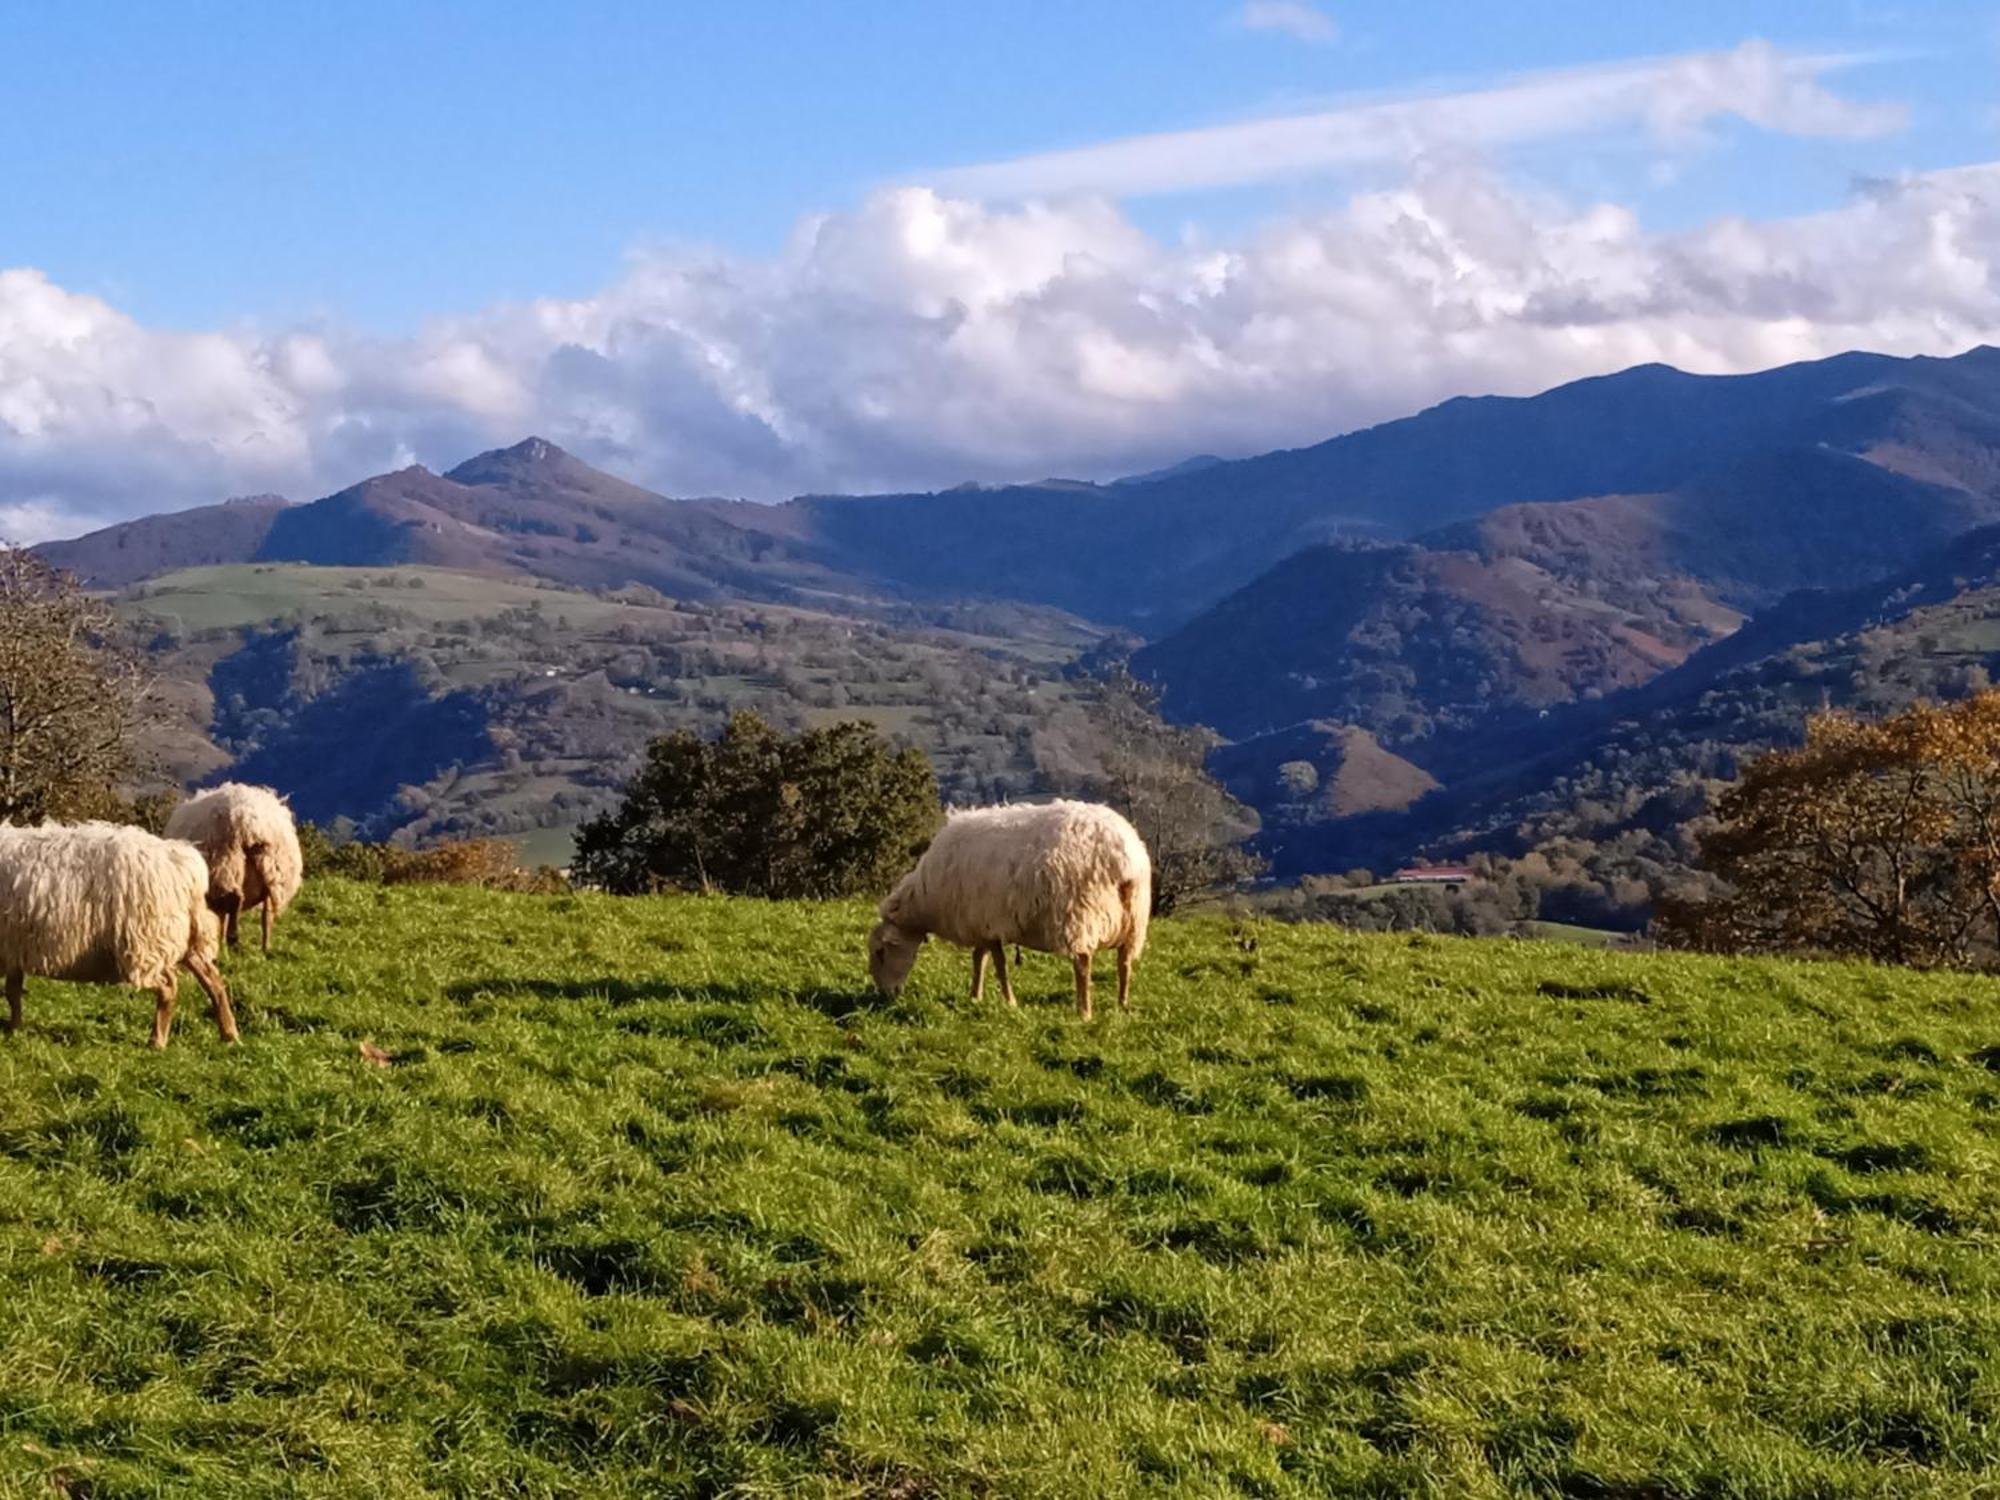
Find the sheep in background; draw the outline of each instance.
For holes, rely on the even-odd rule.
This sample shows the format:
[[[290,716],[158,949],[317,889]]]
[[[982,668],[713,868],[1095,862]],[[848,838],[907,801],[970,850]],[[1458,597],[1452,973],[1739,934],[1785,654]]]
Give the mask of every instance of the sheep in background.
[[[28,975],[72,982],[120,983],[156,993],[151,1045],[165,1048],[178,995],[179,970],[186,967],[208,995],[223,1040],[234,1043],[239,1035],[227,989],[213,962],[218,946],[217,920],[208,908],[209,872],[200,852],[190,844],[162,839],[137,828],[90,823],[19,828],[0,826],[0,972],[5,975],[9,1033],[22,1023],[24,980]]]
[[[262,952],[270,954],[273,922],[297,894],[303,879],[303,861],[293,816],[284,802],[268,788],[227,782],[195,796],[174,809],[166,824],[165,836],[194,843],[209,863],[209,906],[224,920],[226,941],[232,948],[237,944],[239,914],[252,908],[261,909]]]
[[[930,934],[973,950],[972,998],[981,999],[988,956],[996,960],[1001,988],[1009,1005],[1016,1003],[1004,951],[1008,943],[1069,956],[1073,962],[1078,1013],[1091,1018],[1091,960],[1100,947],[1117,947],[1120,1008],[1129,1008],[1132,971],[1146,941],[1151,899],[1151,862],[1143,842],[1129,822],[1108,807],[1071,801],[1002,806],[952,813],[916,866],[880,904],[881,920],[869,936],[870,975],[881,992],[894,995],[906,981],[921,945]]]

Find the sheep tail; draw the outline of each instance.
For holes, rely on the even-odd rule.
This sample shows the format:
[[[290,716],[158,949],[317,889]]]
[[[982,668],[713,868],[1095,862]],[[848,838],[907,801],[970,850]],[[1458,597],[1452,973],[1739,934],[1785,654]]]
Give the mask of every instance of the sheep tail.
[[[220,948],[220,921],[204,902],[196,902],[190,911],[190,930],[188,952],[211,961],[215,958]]]
[[[1135,961],[1143,951],[1147,938],[1151,901],[1150,878],[1135,878],[1120,882],[1119,893],[1132,957]]]

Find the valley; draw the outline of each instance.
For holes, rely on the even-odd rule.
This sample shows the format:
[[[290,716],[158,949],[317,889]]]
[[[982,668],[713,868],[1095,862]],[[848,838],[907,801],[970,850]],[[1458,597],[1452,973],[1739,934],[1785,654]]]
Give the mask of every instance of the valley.
[[[1059,762],[1075,710],[1059,667],[1091,636],[1054,612],[1012,611],[1004,638],[973,610],[906,627],[785,607],[674,602],[641,585],[596,595],[541,582],[415,566],[375,569],[256,563],[176,572],[122,592],[118,608],[148,640],[163,677],[160,773],[173,782],[230,774],[286,787],[300,815],[373,837],[520,836],[563,865],[565,833],[609,802],[652,735],[684,723],[714,729],[732,711],[749,708],[787,726],[861,717],[926,747],[945,785],[963,799],[1017,795]]]

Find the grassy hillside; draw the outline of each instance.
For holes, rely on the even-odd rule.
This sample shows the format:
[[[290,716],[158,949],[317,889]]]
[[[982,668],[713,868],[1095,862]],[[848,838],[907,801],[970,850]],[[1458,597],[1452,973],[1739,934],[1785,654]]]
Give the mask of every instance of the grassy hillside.
[[[671,600],[645,587],[597,593],[440,568],[344,568],[264,564],[183,570],[124,591],[117,607],[153,641],[170,722],[155,740],[166,775],[186,781],[225,772],[284,789],[305,817],[349,817],[376,838],[515,834],[533,856],[566,863],[570,830],[612,802],[650,736],[685,725],[713,732],[734,709],[754,709],[789,727],[858,717],[926,751],[954,798],[985,801],[1034,789],[1078,758],[1073,692],[1059,669],[1096,635],[1080,622],[1044,609],[974,604],[868,619],[777,605]]]
[[[1077,1024],[1058,962],[1030,959],[1019,1013],[963,1001],[961,955],[927,954],[905,999],[883,1004],[858,985],[862,907],[525,897],[319,884],[280,926],[278,955],[232,960],[246,1040],[230,1052],[190,1013],[165,1056],[143,1050],[148,1002],[127,993],[33,984],[26,1031],[0,1052],[0,1493],[1103,1495],[1967,1496],[2000,1461],[2000,1186],[1994,1176],[2000,984],[1857,968],[1598,954],[1568,947],[1371,938],[1213,918],[1164,922],[1141,972],[1139,1014]]]
[[[424,625],[465,623],[495,615],[508,608],[530,609],[555,602],[579,628],[604,629],[645,620],[643,609],[578,591],[565,590],[530,579],[499,577],[435,568],[318,567],[294,563],[193,567],[135,585],[121,596],[121,604],[188,632],[248,626],[293,617],[304,619],[329,612],[355,613],[362,602],[389,607]]]

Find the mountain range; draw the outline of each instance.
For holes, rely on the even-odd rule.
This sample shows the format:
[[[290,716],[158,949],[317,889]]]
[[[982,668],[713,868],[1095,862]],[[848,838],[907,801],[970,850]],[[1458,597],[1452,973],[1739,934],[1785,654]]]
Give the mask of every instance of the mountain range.
[[[809,496],[776,506],[703,499],[671,501],[594,469],[539,437],[474,458],[440,476],[418,466],[375,477],[302,507],[264,498],[131,522],[43,551],[84,578],[115,587],[191,561],[476,567],[592,586],[636,580],[669,591],[775,598],[1009,599],[1047,605],[1150,636],[1164,635],[1312,543],[1401,540],[1494,563],[1523,560],[1559,581],[1602,578],[1627,603],[1655,599],[1658,579],[1690,578],[1721,603],[1754,607],[1790,587],[1830,585],[1882,563],[1885,545],[1902,561],[2000,513],[2000,349],[1980,347],[1951,360],[1851,354],[1753,375],[1711,378],[1649,365],[1523,398],[1465,398],[1305,449],[1188,465],[1108,486],[1063,481],[907,495]]]
[[[1012,610],[1046,638],[1051,620],[1128,643],[1134,671],[1159,686],[1166,715],[1219,730],[1218,772],[1295,831],[1400,820],[1406,842],[1475,825],[1468,787],[1508,783],[1497,765],[1542,766],[1539,735],[1577,737],[1634,714],[1688,713],[1692,688],[1771,657],[1882,626],[1878,587],[1946,591],[1979,528],[2000,525],[2000,350],[1980,347],[1948,360],[1855,354],[1748,375],[1713,378],[1648,365],[1522,398],[1467,398],[1310,447],[1227,461],[1207,456],[1108,485],[1058,480],[917,494],[803,497],[780,505],[663,497],[602,472],[540,438],[479,455],[440,475],[414,466],[300,505],[266,495],[132,522],[40,550],[99,588],[127,589],[189,566],[285,565],[442,569],[600,592],[638,583],[678,600],[772,605],[929,628],[974,608],[990,630]],[[1311,766],[1317,792],[1299,803],[1300,764]]]

